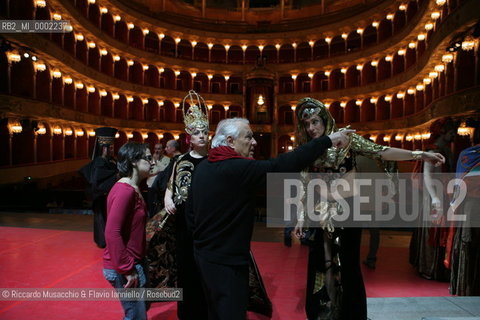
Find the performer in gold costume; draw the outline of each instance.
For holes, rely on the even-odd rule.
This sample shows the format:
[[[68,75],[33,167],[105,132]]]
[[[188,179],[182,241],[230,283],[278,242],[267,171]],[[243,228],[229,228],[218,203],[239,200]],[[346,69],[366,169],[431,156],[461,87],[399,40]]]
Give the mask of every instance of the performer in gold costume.
[[[315,204],[315,210],[320,212],[322,219],[315,231],[309,254],[306,295],[306,311],[308,319],[344,319],[367,320],[366,295],[360,265],[360,245],[362,228],[335,228],[332,218],[342,210],[338,202],[331,200],[325,200]],[[333,180],[344,177],[355,170],[355,158],[357,154],[376,160],[381,167],[389,174],[393,173],[395,166],[391,161],[398,161],[419,159],[430,162],[435,165],[439,165],[445,161],[441,154],[417,151],[412,151],[378,145],[356,134],[352,134],[350,144],[346,147],[341,149],[333,147],[326,152],[309,168],[302,173],[307,180],[307,172],[327,173]],[[312,139],[338,131],[333,118],[323,103],[311,98],[304,98],[299,101],[296,108],[297,124],[296,134],[298,143],[303,144]],[[302,238],[304,218],[300,218],[294,231],[297,237]],[[347,202],[353,198],[346,198]]]

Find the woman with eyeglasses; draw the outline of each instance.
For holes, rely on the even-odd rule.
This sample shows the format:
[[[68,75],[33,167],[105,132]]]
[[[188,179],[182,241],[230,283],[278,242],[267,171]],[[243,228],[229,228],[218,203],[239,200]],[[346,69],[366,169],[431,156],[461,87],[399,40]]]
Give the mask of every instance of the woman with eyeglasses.
[[[115,289],[130,288],[140,288],[145,287],[146,279],[143,262],[145,254],[146,239],[145,228],[147,217],[146,205],[139,189],[140,183],[148,177],[153,164],[152,155],[146,144],[134,142],[128,142],[119,149],[117,165],[121,178],[112,188],[107,199],[107,220],[105,232],[106,246],[103,257],[104,268],[102,273]],[[124,313],[124,319],[132,319],[141,320],[147,318],[146,305],[144,300],[128,301],[120,299]]]

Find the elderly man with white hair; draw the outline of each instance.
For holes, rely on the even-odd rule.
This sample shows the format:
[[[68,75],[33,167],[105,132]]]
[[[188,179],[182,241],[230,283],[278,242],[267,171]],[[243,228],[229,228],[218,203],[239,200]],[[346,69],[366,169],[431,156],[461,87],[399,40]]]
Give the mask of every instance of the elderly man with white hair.
[[[188,222],[193,230],[195,260],[200,270],[205,293],[207,298],[209,319],[245,319],[248,299],[248,267],[250,244],[254,221],[255,197],[257,189],[262,186],[268,172],[299,172],[315,160],[326,150],[332,146],[343,147],[347,145],[349,140],[348,135],[355,130],[346,130],[315,139],[293,151],[269,160],[253,160],[254,149],[257,145],[247,119],[234,118],[222,120],[218,125],[207,160],[199,164],[192,178],[191,193],[187,207]]]

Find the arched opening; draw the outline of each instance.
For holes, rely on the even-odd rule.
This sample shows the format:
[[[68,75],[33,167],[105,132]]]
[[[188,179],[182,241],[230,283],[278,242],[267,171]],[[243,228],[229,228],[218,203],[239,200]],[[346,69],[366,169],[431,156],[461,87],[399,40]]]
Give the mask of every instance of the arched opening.
[[[108,55],[102,55],[100,60],[101,62],[101,72],[109,76],[113,76],[113,66],[114,66],[113,62],[113,58],[111,54],[109,53],[106,54]]]
[[[175,109],[174,105],[171,101],[167,100],[165,100],[163,105],[160,110],[160,121],[163,122],[175,122]]]
[[[313,86],[313,90],[311,91],[320,92],[328,91],[328,78],[329,77],[325,76],[324,72],[321,71],[316,73],[312,79]]]
[[[75,95],[76,95],[75,100],[75,109],[80,112],[88,112],[88,94],[85,85],[84,85],[82,89],[76,88]]]
[[[160,120],[159,115],[159,109],[157,101],[153,99],[149,99],[148,104],[144,107],[146,107],[146,116],[145,120],[148,121],[158,121]]]
[[[194,84],[193,89],[198,92],[203,93],[208,93],[209,91],[209,81],[207,75],[204,73],[197,73],[196,77],[194,79]]]
[[[160,78],[158,68],[152,65],[149,65],[149,68],[145,71],[143,72],[145,73],[144,77],[145,85],[157,88],[160,86]]]
[[[120,21],[115,22],[115,33],[114,31],[115,37],[116,39],[123,43],[128,43],[128,36],[129,30],[127,24],[122,20]]]
[[[92,68],[98,71],[99,69],[100,71],[100,53],[98,47],[94,47],[96,48],[89,48],[88,51],[88,65]]]
[[[259,48],[256,46],[250,46],[246,49],[245,54],[245,63],[250,64],[254,64],[256,63],[258,58],[261,56]]]
[[[387,100],[386,102],[384,96],[380,97],[379,96],[376,106],[376,119],[377,121],[388,120],[390,119],[390,104]]]
[[[386,40],[392,36],[392,22],[389,20],[385,18],[381,21],[380,21],[378,29],[378,38],[379,42]]]
[[[160,86],[161,88],[170,89],[175,89],[175,79],[176,77],[174,71],[170,69],[166,68],[165,68],[163,73],[161,75],[160,82]]]
[[[129,72],[129,81],[134,83],[143,85],[143,74],[144,72],[142,63],[136,62],[130,67]]]
[[[75,85],[73,82],[70,84],[64,83],[63,86],[63,96],[64,106],[71,109],[75,109],[76,90]]]
[[[329,54],[329,48],[328,43],[324,40],[326,39],[320,39],[314,43],[313,54],[315,60],[320,59],[328,58]]]
[[[353,65],[348,68],[345,75],[346,81],[345,80],[346,88],[351,88],[356,87],[360,85],[360,71],[356,69],[356,65]]]
[[[175,48],[176,46],[175,42],[173,38],[167,35],[161,40],[161,55],[170,56],[175,56],[175,52],[176,52]]]
[[[106,14],[102,14],[101,19],[101,27],[102,31],[106,33],[108,36],[113,37],[114,35],[114,28],[115,24],[112,14],[108,13]]]
[[[356,100],[350,100],[346,105],[344,109],[344,119],[346,124],[350,123],[359,122],[360,120],[360,109],[356,104]]]
[[[45,70],[43,71],[37,71],[35,75],[36,77],[36,98],[41,101],[50,102],[51,97],[50,95],[51,89],[50,91],[51,81],[51,71],[47,66]]]
[[[145,50],[152,53],[158,54],[159,52],[159,40],[158,36],[155,32],[151,31],[149,31],[145,36],[144,40],[145,44]]]
[[[241,47],[237,45],[232,45],[234,46],[231,46],[228,52],[228,62],[232,64],[242,64],[243,62],[243,51]]]
[[[177,55],[179,58],[186,59],[192,59],[192,46],[190,41],[183,39],[178,43],[177,48]]]
[[[284,44],[280,47],[279,56],[279,62],[282,63],[290,63],[294,61],[294,49],[292,45],[290,44]]]
[[[330,45],[330,55],[333,56],[337,56],[345,54],[346,47],[345,45],[345,41],[341,36],[337,36],[333,38]]]
[[[31,60],[23,59],[19,62],[11,64],[11,91],[13,95],[21,96],[25,97],[34,98],[34,80],[35,74]]]
[[[212,47],[211,52],[211,62],[214,63],[225,63],[226,61],[226,51],[223,45],[216,44]]]
[[[34,142],[35,134],[31,125],[31,122],[27,121],[21,121],[22,128],[22,132],[18,133],[14,133],[11,135],[12,151],[12,164],[14,165],[32,163],[34,162]]]
[[[110,92],[106,92],[108,93],[105,96],[101,96],[101,115],[108,117],[113,117],[113,100],[112,95]]]
[[[133,96],[133,101],[129,103],[129,119],[140,120],[144,120],[143,117],[143,104],[142,99],[139,99],[141,98],[135,96],[134,98]]]
[[[125,96],[120,94],[118,99],[114,100],[114,117],[118,119],[122,119],[127,120],[128,118],[128,102]]]
[[[395,54],[392,61],[393,65],[392,67],[393,71],[393,75],[396,75],[403,72],[405,69],[405,58],[403,55]]]
[[[63,105],[63,79],[61,78],[57,78],[53,77],[51,80],[52,94],[52,103],[59,106]]]
[[[268,45],[263,49],[262,54],[263,58],[267,60],[265,61],[269,64],[272,63],[276,63],[277,59],[277,52],[276,48],[272,45]]]
[[[336,69],[331,72],[330,77],[329,86],[330,84],[329,90],[335,90],[344,89],[345,87],[345,76],[341,71],[341,69]]]
[[[191,84],[192,82],[190,73],[186,71],[181,71],[181,73],[177,76],[176,85],[176,89],[178,90],[182,90],[186,91],[191,89]]]
[[[375,121],[375,104],[370,101],[370,98],[368,98],[363,100],[360,110],[360,121],[365,122]]]
[[[89,4],[88,9],[88,20],[93,23],[96,28],[100,27],[100,10],[97,4]]]
[[[237,105],[232,105],[231,107],[230,105],[227,116],[229,118],[241,117],[243,116],[242,107]]]
[[[362,71],[362,81],[361,85],[365,85],[376,82],[376,76],[377,72],[376,67],[372,66],[371,62],[369,62],[364,64],[361,73]]]
[[[88,48],[85,39],[81,40],[81,41],[77,39],[76,41],[75,50],[75,56],[77,59],[85,64],[89,63],[88,62]]]
[[[391,62],[386,61],[385,58],[382,58],[378,63],[378,74],[377,72],[378,77],[378,81],[384,80],[390,78],[391,76]]]
[[[89,92],[88,95],[88,111],[90,114],[99,115],[101,114],[100,105],[100,96],[97,89],[93,92]]]
[[[114,146],[114,152],[117,153],[121,146],[128,142],[127,134],[123,131],[118,131],[118,138],[115,139]]]
[[[347,52],[353,52],[361,49],[361,44],[362,40],[361,39],[361,35],[356,32],[357,31],[353,31],[348,35],[347,42]]]
[[[335,119],[336,123],[340,123],[338,124],[344,123],[344,114],[343,109],[340,105],[340,102],[336,101],[330,104],[329,110],[333,118]]]
[[[70,32],[68,33],[64,33],[63,36],[63,49],[67,52],[73,56],[75,56],[75,44],[76,42],[74,32]]]
[[[194,49],[194,60],[199,61],[203,61],[208,62],[208,58],[209,52],[208,46],[204,43],[198,42],[200,43],[197,43]]]
[[[225,110],[223,106],[221,105],[215,104],[217,105],[213,105],[212,109],[210,111],[210,119],[211,119],[210,123],[213,124],[218,124],[219,121],[225,118]]]
[[[226,84],[225,83],[225,78],[221,75],[214,75],[212,79],[211,80],[211,93],[221,94],[225,93]]]
[[[126,81],[128,81],[128,66],[127,61],[123,58],[119,59],[121,60],[115,62],[114,65],[114,77],[121,80]]]
[[[75,158],[75,141],[76,143],[75,133],[74,129],[71,127],[67,127],[63,130],[65,130],[65,135],[64,139],[65,143],[65,153],[64,157],[66,160]]]
[[[378,35],[377,32],[377,28],[376,28],[371,25],[370,25],[366,27],[363,33],[363,46],[366,47],[372,46],[376,44]]]
[[[396,94],[394,94],[391,101],[391,119],[400,118],[404,116],[404,108],[403,103],[404,105],[403,97],[402,99],[398,98]]]
[[[64,160],[64,138],[63,129],[57,126],[56,125],[56,129],[60,131],[56,132],[54,127],[54,133],[52,138],[53,150],[53,159],[51,160],[55,161]]]
[[[49,162],[52,161],[52,153],[51,155],[52,147],[52,132],[50,126],[46,123],[38,123],[38,127],[36,140],[37,146],[37,163]]]
[[[406,23],[406,16],[405,11],[399,10],[395,13],[395,14],[393,22],[393,30],[394,34],[397,34],[402,30]]]
[[[129,38],[129,45],[135,48],[142,49],[144,48],[144,36],[143,31],[138,27],[136,26],[132,29],[130,29]]]
[[[312,50],[308,42],[303,42],[299,44],[296,50],[296,61],[299,62],[304,61],[308,61],[312,60]]]

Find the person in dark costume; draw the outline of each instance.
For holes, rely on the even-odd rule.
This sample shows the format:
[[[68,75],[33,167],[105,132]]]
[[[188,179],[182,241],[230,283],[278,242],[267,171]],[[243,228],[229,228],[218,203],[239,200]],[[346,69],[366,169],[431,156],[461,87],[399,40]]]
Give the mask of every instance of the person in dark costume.
[[[171,165],[159,175],[152,186],[160,197],[164,185],[164,195],[165,208],[154,215],[147,225],[147,236],[148,244],[147,257],[149,268],[150,286],[159,288],[166,287],[176,287],[183,288],[183,300],[177,304],[178,308],[178,319],[208,319],[205,297],[200,280],[200,276],[193,257],[193,243],[192,234],[187,226],[185,218],[185,203],[189,196],[189,191],[191,176],[200,162],[206,158],[208,147],[208,110],[203,99],[192,90],[184,100],[183,106],[186,131],[191,150],[185,154],[173,157]],[[249,262],[250,272],[249,310],[271,317],[272,307],[264,287],[258,268],[252,255]],[[168,179],[164,175],[169,172]],[[166,185],[168,180],[168,189]]]
[[[93,154],[93,160],[79,171],[89,184],[89,192],[92,198],[92,208],[94,215],[94,224],[93,229],[94,237],[94,241],[99,248],[105,248],[106,244],[104,235],[106,222],[106,202],[108,194],[110,190],[118,179],[118,174],[117,165],[114,156],[113,146],[117,129],[108,127],[103,127],[95,129],[96,137],[96,141]]]
[[[308,319],[314,320],[319,317],[323,319],[366,320],[367,316],[366,294],[360,264],[360,247],[362,228],[334,228],[333,215],[341,212],[341,205],[334,200],[321,200],[314,206],[324,218],[315,229],[314,239],[311,245],[308,260],[306,303],[305,308]],[[378,145],[356,134],[351,134],[348,146],[344,148],[329,147],[306,171],[328,174],[332,177],[332,183],[338,178],[345,177],[355,170],[355,155],[360,155],[377,160],[387,173],[391,173],[394,167],[390,161],[399,161],[416,159],[432,162],[435,166],[440,164],[445,160],[440,154],[434,153],[412,151]],[[299,101],[296,108],[297,124],[297,140],[300,145],[305,145],[316,139],[339,131],[335,125],[335,121],[323,103],[315,99],[305,98]],[[298,238],[302,238],[304,218],[299,220],[294,232]]]
[[[480,296],[480,233],[478,211],[480,204],[480,186],[479,182],[480,170],[480,122],[471,120],[471,127],[477,127],[474,133],[473,142],[474,146],[466,149],[461,152],[457,163],[456,176],[457,179],[462,179],[466,186],[467,190],[466,198],[462,201],[461,205],[456,205],[456,199],[462,199],[456,192],[451,203],[455,210],[467,215],[467,221],[456,228],[451,228],[452,235],[448,238],[447,248],[451,248],[451,254],[445,257],[445,265],[451,269],[450,288],[451,295],[466,296]]]
[[[444,165],[440,167],[434,167],[427,163],[417,163],[414,169],[414,177],[420,177],[419,187],[425,189],[424,196],[423,215],[430,215],[434,209],[437,213],[444,208],[448,208],[448,196],[437,194],[437,190],[433,186],[432,177],[441,173],[453,173],[455,170],[455,162],[453,153],[451,149],[451,145],[455,137],[458,126],[456,121],[449,117],[436,120],[430,125],[430,137],[426,149],[442,154],[446,160]],[[422,222],[422,226],[414,231],[411,239],[410,248],[410,262],[417,270],[422,277],[427,279],[443,281],[448,281],[450,273],[447,269],[444,264],[448,234],[448,227],[442,219],[433,226],[428,222]],[[441,199],[444,199],[443,204]]]
[[[267,172],[297,172],[309,164],[333,144],[344,147],[348,139],[347,135],[351,130],[316,139],[292,152],[283,154],[276,158],[262,161],[255,161],[252,157],[256,143],[247,119],[234,118],[222,120],[218,125],[207,160],[201,162],[193,173],[191,192],[187,205],[187,220],[193,231],[195,261],[199,268],[208,306],[208,319],[235,320],[245,319],[248,305],[250,245],[254,222],[255,212],[254,208],[257,189],[261,187],[265,181]]]

